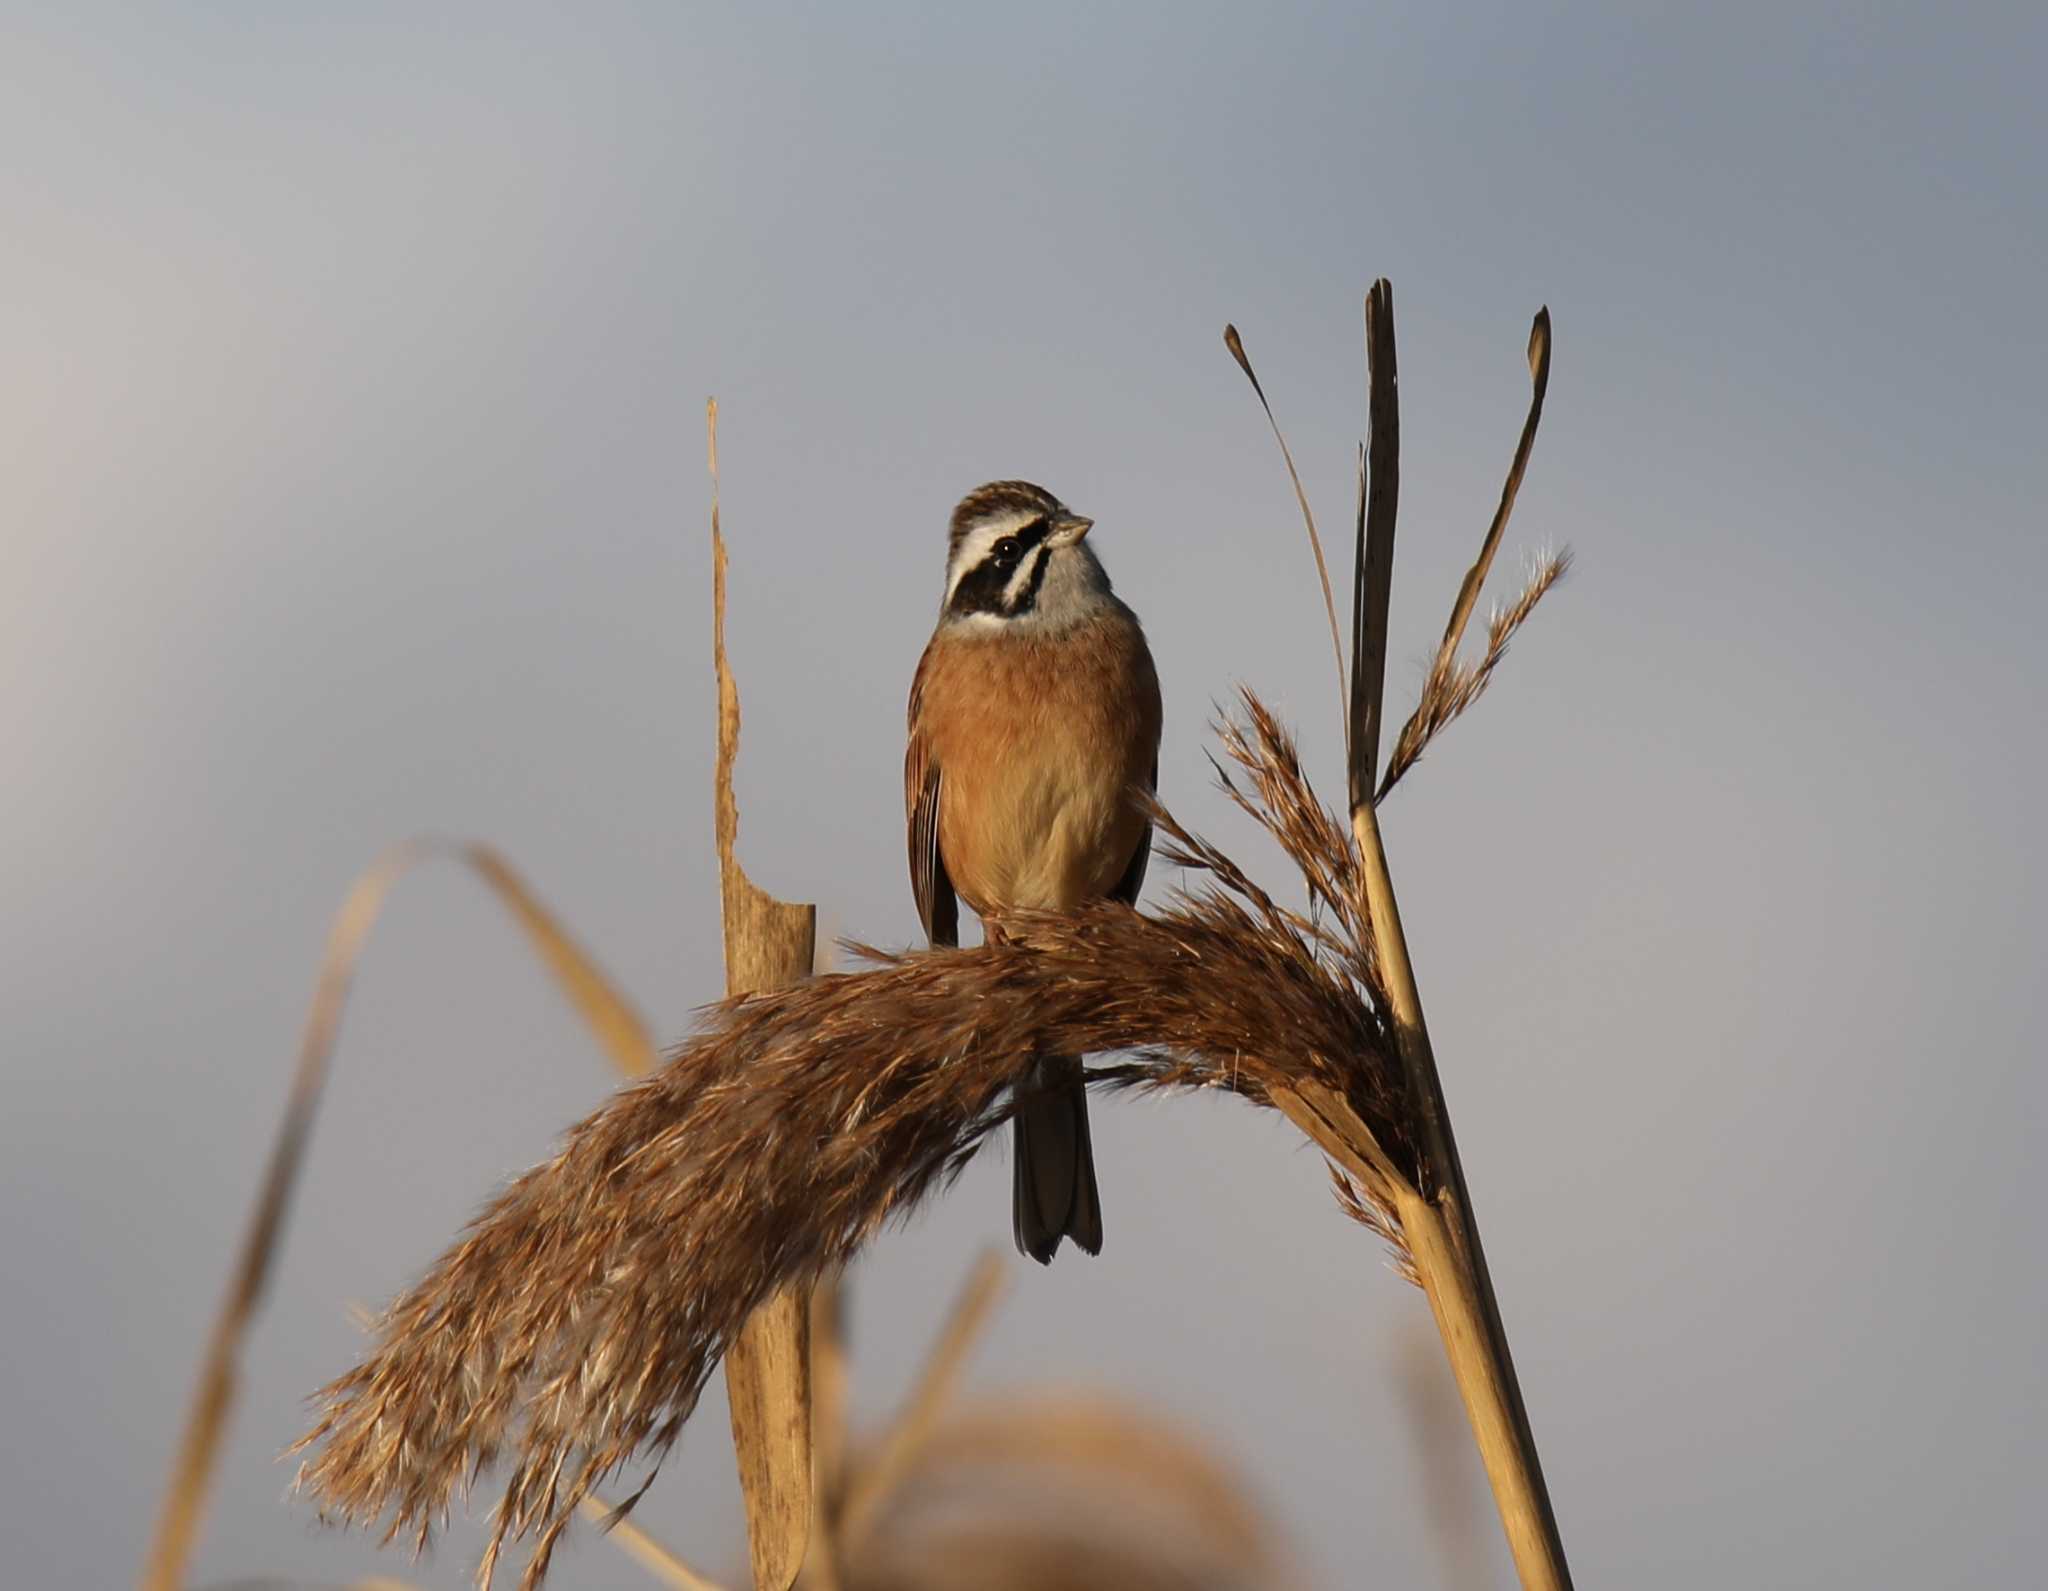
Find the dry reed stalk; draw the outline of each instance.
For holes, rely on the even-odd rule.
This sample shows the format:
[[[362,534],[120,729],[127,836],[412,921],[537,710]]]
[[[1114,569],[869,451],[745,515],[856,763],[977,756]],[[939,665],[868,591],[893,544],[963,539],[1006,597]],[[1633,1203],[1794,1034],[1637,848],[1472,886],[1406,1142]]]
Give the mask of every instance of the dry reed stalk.
[[[838,1526],[848,1471],[848,1359],[845,1337],[845,1281],[836,1271],[821,1278],[809,1291],[810,1379],[812,1398],[813,1463],[813,1509],[820,1528],[815,1529],[799,1583],[813,1591],[841,1591],[838,1557]]]
[[[1426,1024],[1373,801],[1357,795],[1351,813],[1373,936],[1383,958],[1395,1039],[1422,1131],[1422,1180],[1397,1191],[1397,1211],[1462,1394],[1525,1591],[1568,1591],[1571,1581],[1559,1530],[1501,1318]],[[1456,601],[1438,666],[1447,671],[1527,464],[1548,378],[1550,337],[1547,308],[1537,316],[1528,350],[1535,395],[1500,506],[1479,557]],[[1398,418],[1391,286],[1382,278],[1368,298],[1368,347],[1371,384],[1369,467],[1381,469],[1383,424],[1393,441],[1388,457],[1398,457]],[[1379,658],[1368,665],[1383,678],[1388,596],[1360,585],[1369,604],[1355,624]],[[1391,568],[1395,516],[1391,504],[1382,518],[1368,512],[1368,562]],[[1359,793],[1374,789],[1370,747],[1361,760],[1355,736],[1351,789]],[[1554,574],[1523,605],[1524,617],[1554,581]]]
[[[876,958],[876,967],[720,1005],[666,1066],[572,1129],[560,1153],[507,1188],[386,1318],[366,1359],[325,1391],[300,1481],[329,1517],[426,1541],[458,1493],[501,1458],[509,1464],[485,1571],[507,1541],[534,1539],[522,1584],[538,1585],[558,1537],[583,1497],[640,1452],[657,1458],[676,1439],[712,1367],[763,1300],[843,1264],[883,1223],[950,1181],[1009,1108],[1009,1091],[1039,1053],[1137,1052],[1092,1076],[1100,1087],[1217,1087],[1294,1113],[1306,1098],[1335,1102],[1315,1138],[1340,1150],[1379,1231],[1400,1238],[1389,1182],[1415,1177],[1407,1101],[1356,900],[1342,889],[1358,866],[1343,822],[1314,798],[1286,733],[1251,695],[1224,747],[1246,778],[1240,798],[1301,867],[1312,909],[1282,907],[1223,853],[1156,811],[1169,857],[1213,877],[1154,916],[1106,903],[1072,916],[1013,914],[999,944]]]
[[[677,1591],[725,1591],[718,1583],[702,1575],[665,1546],[624,1516],[619,1509],[593,1494],[582,1500],[579,1510],[586,1519],[607,1534],[612,1541],[650,1573],[655,1579]]]
[[[249,1225],[209,1339],[139,1583],[148,1591],[179,1591],[194,1547],[232,1405],[242,1349],[264,1293],[284,1229],[288,1206],[312,1131],[357,961],[391,890],[406,873],[425,860],[449,856],[472,869],[520,924],[534,949],[575,1007],[623,1069],[646,1069],[657,1052],[643,1021],[503,858],[484,845],[420,839],[393,846],[355,881],[333,922],[304,1028],[284,1113],[250,1214]]]
[[[810,1314],[808,1292],[788,1288],[766,1301],[744,1325],[724,1356],[730,1419],[747,1519],[751,1570],[756,1591],[787,1591],[802,1569],[812,1527],[813,1441],[810,1378]],[[712,489],[711,531],[714,569],[714,658],[718,708],[714,802],[728,996],[740,996],[785,987],[810,976],[815,956],[816,907],[780,901],[755,885],[735,856],[738,814],[732,779],[741,726],[739,700],[725,645],[727,556],[718,503],[717,403],[707,403],[707,440]]]
[[[1483,1591],[1494,1583],[1487,1548],[1488,1519],[1485,1500],[1472,1471],[1468,1431],[1461,1398],[1432,1333],[1418,1325],[1402,1332],[1393,1347],[1391,1372],[1405,1413],[1444,1591]]]
[[[1376,805],[1432,738],[1482,693],[1511,636],[1568,567],[1564,554],[1547,560],[1518,601],[1492,619],[1487,656],[1468,670],[1456,666],[1457,648],[1506,524],[1533,446],[1549,375],[1550,327],[1547,309],[1538,313],[1528,347],[1534,394],[1503,494],[1479,554],[1461,587],[1421,701],[1403,730],[1382,785],[1374,785],[1383,714],[1385,656],[1399,478],[1398,376],[1390,283],[1381,278],[1367,296],[1365,326],[1369,384],[1367,466],[1359,494],[1353,585],[1353,644],[1346,729],[1351,820],[1366,941],[1381,957],[1382,991],[1413,1114],[1418,1176],[1386,1185],[1413,1274],[1426,1292],[1484,1462],[1522,1583],[1528,1591],[1560,1591],[1571,1584],[1562,1544],[1494,1293],[1426,1026],[1377,818]],[[1320,570],[1323,566],[1319,538],[1283,439],[1282,447]],[[1226,341],[1271,418],[1271,409],[1233,329],[1226,328]],[[1359,1168],[1335,1154],[1332,1161],[1359,1175]]]
[[[982,1254],[896,1418],[870,1448],[858,1474],[853,1477],[838,1512],[835,1530],[844,1553],[857,1555],[869,1535],[878,1511],[922,1456],[953,1393],[969,1353],[983,1333],[1006,1285],[1003,1263],[992,1251]]]

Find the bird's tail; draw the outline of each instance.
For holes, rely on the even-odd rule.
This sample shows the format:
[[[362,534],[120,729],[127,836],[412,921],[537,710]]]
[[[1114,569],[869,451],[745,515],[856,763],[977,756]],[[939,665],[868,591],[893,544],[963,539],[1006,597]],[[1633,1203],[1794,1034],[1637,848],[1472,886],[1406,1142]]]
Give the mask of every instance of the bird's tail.
[[[1063,1236],[1070,1236],[1087,1254],[1099,1254],[1104,1237],[1089,1127],[1086,1090],[1079,1059],[1041,1056],[1019,1088],[1014,1117],[1014,1168],[1013,1223],[1017,1249],[1042,1263],[1050,1262]]]

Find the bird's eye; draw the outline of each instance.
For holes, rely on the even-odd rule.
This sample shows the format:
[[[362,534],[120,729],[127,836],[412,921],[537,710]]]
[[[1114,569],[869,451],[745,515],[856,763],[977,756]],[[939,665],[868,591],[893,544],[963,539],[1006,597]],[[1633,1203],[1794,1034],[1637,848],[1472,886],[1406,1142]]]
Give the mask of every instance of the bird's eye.
[[[996,542],[993,550],[995,559],[998,563],[1007,566],[1015,561],[1019,553],[1019,543],[1015,537],[1006,536]]]

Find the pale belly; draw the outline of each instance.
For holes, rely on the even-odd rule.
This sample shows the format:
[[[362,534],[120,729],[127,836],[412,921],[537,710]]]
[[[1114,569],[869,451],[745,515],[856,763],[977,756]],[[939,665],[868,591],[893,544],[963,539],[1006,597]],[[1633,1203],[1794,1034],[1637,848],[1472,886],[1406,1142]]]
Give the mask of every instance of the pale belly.
[[[1123,758],[1059,756],[1056,747],[1042,746],[1039,753],[1010,762],[1002,778],[978,781],[949,777],[942,814],[941,847],[958,893],[979,913],[1007,908],[1068,909],[1108,893],[1123,875],[1144,833],[1145,822],[1132,806]]]

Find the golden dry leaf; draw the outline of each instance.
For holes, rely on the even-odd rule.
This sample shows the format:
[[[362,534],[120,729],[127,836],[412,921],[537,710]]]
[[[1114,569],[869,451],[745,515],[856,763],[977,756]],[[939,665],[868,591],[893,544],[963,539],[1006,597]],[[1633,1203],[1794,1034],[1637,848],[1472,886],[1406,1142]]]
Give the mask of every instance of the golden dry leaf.
[[[421,839],[391,848],[355,881],[333,923],[304,1029],[286,1106],[227,1291],[211,1332],[141,1578],[145,1591],[181,1591],[235,1393],[239,1358],[281,1241],[286,1210],[311,1133],[357,961],[392,889],[410,869],[436,856],[458,859],[476,873],[525,930],[532,947],[620,1068],[633,1076],[652,1069],[658,1052],[642,1019],[501,855],[487,846]]]

